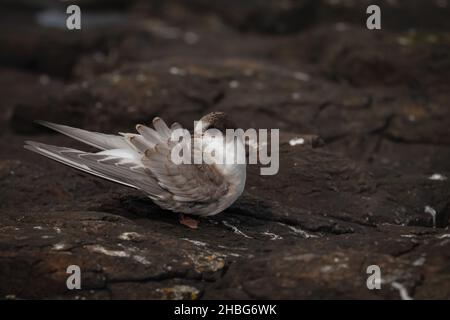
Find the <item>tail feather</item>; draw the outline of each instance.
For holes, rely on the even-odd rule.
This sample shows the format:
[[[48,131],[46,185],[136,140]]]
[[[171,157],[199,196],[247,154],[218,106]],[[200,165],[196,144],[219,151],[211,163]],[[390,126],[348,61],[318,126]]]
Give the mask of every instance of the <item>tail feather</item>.
[[[122,136],[106,134],[95,132],[85,130],[64,125],[57,124],[45,121],[36,121],[37,123],[61,133],[70,137],[77,140],[102,150],[113,149],[129,148],[129,145]]]
[[[171,131],[161,119],[155,118],[155,130],[141,125],[136,126],[140,134],[130,134],[112,135],[88,131],[63,125],[56,124],[44,121],[36,121],[40,124],[101,150],[97,153],[92,153],[70,148],[54,146],[32,141],[25,141],[24,148],[66,165],[90,174],[130,187],[142,190],[151,198],[156,201],[170,198],[171,194],[161,186],[152,171],[145,167],[142,162],[142,155],[170,137]]]
[[[122,180],[119,180],[110,176],[94,170],[92,169],[81,160],[73,159],[73,155],[83,155],[88,153],[78,150],[69,148],[52,146],[32,141],[26,141],[24,147],[26,149],[37,153],[56,161],[74,168],[93,175],[124,185],[129,187],[138,188]],[[72,157],[67,156],[63,153],[71,153]]]

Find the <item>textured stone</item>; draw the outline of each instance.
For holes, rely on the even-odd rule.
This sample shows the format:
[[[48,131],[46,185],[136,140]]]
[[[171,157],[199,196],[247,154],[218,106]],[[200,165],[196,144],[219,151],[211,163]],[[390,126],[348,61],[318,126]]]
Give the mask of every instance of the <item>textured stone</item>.
[[[117,32],[95,29],[87,37],[63,39],[60,31],[33,26],[0,35],[0,46],[9,48],[0,55],[1,70],[0,77],[0,150],[0,298],[137,299],[202,299],[235,298],[275,299],[362,298],[369,299],[450,298],[449,272],[450,162],[448,99],[448,42],[443,34],[434,42],[408,32],[390,31],[373,35],[354,26],[315,24],[301,33],[276,37],[262,35],[265,25],[250,25],[257,33],[241,33],[210,18],[211,11],[238,29],[247,30],[212,5],[194,17],[184,6],[172,4],[158,10],[164,22],[130,4],[134,22],[117,27]],[[280,128],[280,172],[274,176],[260,176],[258,166],[249,166],[246,190],[236,203],[218,216],[201,219],[195,231],[179,223],[179,215],[159,209],[142,193],[81,173],[24,150],[22,141],[30,139],[57,145],[90,149],[82,144],[32,124],[37,118],[103,132],[133,131],[135,123],[148,123],[157,115],[169,122],[178,121],[191,129],[194,120],[211,111],[227,111],[242,128]],[[82,291],[70,291],[66,289],[67,266],[77,264],[82,269]],[[367,290],[367,267],[374,264],[381,266],[382,290]],[[235,14],[244,19],[250,13],[245,6]],[[59,60],[51,57],[50,52],[69,55]],[[35,28],[26,38],[14,36]],[[269,0],[261,12],[273,5]],[[405,45],[404,38],[416,40]],[[373,51],[372,40],[379,50]]]

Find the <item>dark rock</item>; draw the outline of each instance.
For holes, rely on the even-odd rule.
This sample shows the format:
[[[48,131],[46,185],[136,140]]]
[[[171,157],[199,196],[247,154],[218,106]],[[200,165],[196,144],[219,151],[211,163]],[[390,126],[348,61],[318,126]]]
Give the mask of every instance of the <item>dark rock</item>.
[[[292,33],[303,29],[314,21],[317,7],[316,1],[305,0],[271,1],[251,0],[243,2],[232,2],[220,0],[212,1],[195,0],[191,2],[190,7],[197,8],[201,10],[212,12],[220,16],[224,21],[242,31],[253,31],[265,33],[280,34]]]
[[[422,31],[430,30],[431,31],[440,31],[443,29],[448,29],[450,25],[447,17],[449,13],[449,9],[446,3],[437,1],[432,3],[419,0],[400,0],[395,2],[387,0],[378,0],[369,2],[354,0],[321,0],[319,8],[318,17],[321,21],[325,21],[341,23],[344,22],[365,26],[366,19],[369,15],[365,13],[369,5],[377,5],[381,8],[382,24],[382,30],[405,30],[414,29]]]
[[[194,2],[204,10],[196,16],[179,3],[160,4],[154,15],[134,4],[123,16],[127,23],[66,38],[62,30],[33,25],[0,34],[2,48],[0,82],[0,150],[0,298],[135,299],[274,299],[363,298],[367,299],[450,298],[449,274],[450,160],[448,102],[448,58],[446,37],[441,34],[436,38],[400,31],[387,31],[376,35],[352,26],[313,25],[298,35],[264,36],[258,32],[289,32],[302,29],[277,2],[270,1],[255,7],[239,3],[232,10],[220,5],[222,1]],[[229,113],[241,128],[280,128],[280,170],[276,176],[260,176],[260,166],[249,165],[245,194],[223,213],[201,220],[195,231],[179,223],[178,214],[161,210],[142,193],[81,173],[22,149],[24,139],[89,150],[86,146],[33,124],[34,119],[42,119],[103,132],[133,131],[136,123],[150,123],[154,115],[192,128],[194,119],[217,109]],[[67,266],[76,264],[82,269],[82,290],[67,290]],[[382,290],[368,290],[366,284],[369,265],[381,266]],[[258,31],[242,34],[211,19],[212,12],[240,30]],[[293,2],[293,12],[303,12],[310,1]],[[10,25],[17,12],[0,23]],[[278,20],[284,22],[283,30],[277,29]],[[89,6],[105,2],[85,1]]]

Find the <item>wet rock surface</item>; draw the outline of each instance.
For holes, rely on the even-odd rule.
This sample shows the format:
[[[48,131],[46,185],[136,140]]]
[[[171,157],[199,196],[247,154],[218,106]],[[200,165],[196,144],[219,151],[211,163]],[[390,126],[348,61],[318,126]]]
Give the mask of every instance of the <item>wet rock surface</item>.
[[[0,298],[143,299],[176,299],[257,298],[315,299],[320,298],[415,299],[450,298],[450,141],[449,92],[450,46],[448,29],[431,30],[439,21],[437,12],[430,27],[411,31],[402,28],[371,33],[350,19],[346,25],[314,20],[301,27],[283,18],[284,29],[265,29],[274,26],[285,9],[274,10],[268,2],[255,13],[246,7],[228,12],[217,2],[196,1],[202,13],[197,16],[175,1],[160,7],[134,2],[126,5],[116,2],[123,11],[119,20],[105,19],[80,35],[34,22],[17,27],[12,34],[1,31],[0,78],[0,149]],[[179,215],[161,210],[141,193],[70,169],[22,149],[23,141],[29,139],[57,145],[87,147],[32,123],[41,119],[104,132],[134,131],[135,123],[149,123],[155,115],[191,127],[198,117],[217,109],[229,113],[241,128],[280,128],[280,172],[274,176],[260,176],[259,166],[249,165],[246,191],[231,208],[218,215],[201,220],[195,231],[179,223]],[[82,290],[66,290],[67,266],[78,265],[82,271]],[[368,290],[366,284],[369,265],[381,266],[382,290]],[[14,10],[0,23],[18,26],[12,17],[28,22],[36,13],[34,6],[23,14]],[[275,12],[271,19],[246,26],[247,17],[262,12]],[[330,5],[314,5],[318,16],[330,15]],[[309,10],[308,1],[297,1],[295,10]]]

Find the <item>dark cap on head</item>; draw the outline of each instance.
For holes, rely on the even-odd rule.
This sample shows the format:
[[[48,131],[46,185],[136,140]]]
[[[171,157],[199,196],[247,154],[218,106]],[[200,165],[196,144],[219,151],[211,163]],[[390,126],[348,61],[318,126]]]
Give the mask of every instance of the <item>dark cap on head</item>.
[[[203,125],[203,131],[214,128],[219,130],[224,133],[225,133],[226,129],[236,129],[236,125],[235,124],[229,117],[226,113],[222,112],[211,112],[200,119]]]

